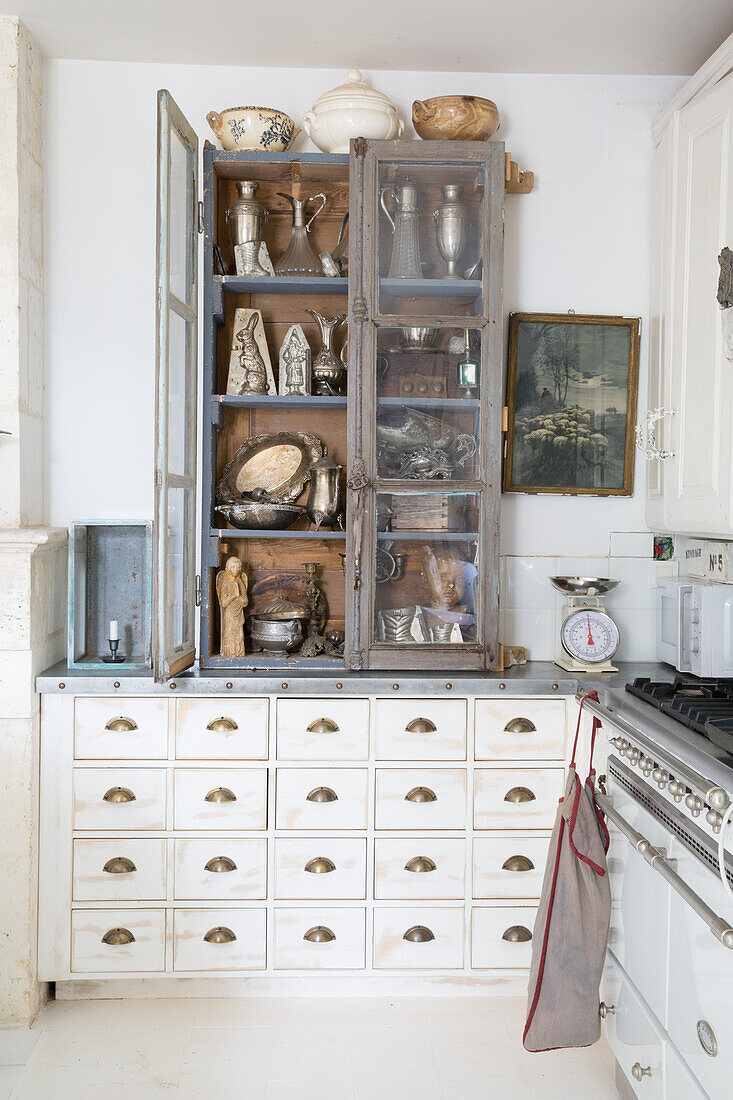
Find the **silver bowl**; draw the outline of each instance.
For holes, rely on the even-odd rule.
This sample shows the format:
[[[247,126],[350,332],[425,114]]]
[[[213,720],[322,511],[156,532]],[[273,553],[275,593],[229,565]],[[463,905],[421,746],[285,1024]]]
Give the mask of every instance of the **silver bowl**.
[[[243,501],[216,505],[215,511],[224,516],[231,525],[240,529],[281,530],[291,527],[299,517],[305,514],[305,508],[299,505],[265,501]]]
[[[423,326],[411,326],[409,327],[402,327],[400,331],[400,342],[403,350],[425,350],[432,347],[436,341],[438,333],[438,328]]]
[[[303,637],[302,623],[298,619],[286,620],[263,620],[254,615],[251,621],[250,636],[251,640],[255,645],[268,652],[279,653],[288,653],[296,649],[302,643]]]
[[[565,594],[580,596],[588,596],[603,595],[609,593],[618,585],[619,581],[603,578],[572,577],[564,576],[555,576],[550,578],[551,583],[556,590]]]

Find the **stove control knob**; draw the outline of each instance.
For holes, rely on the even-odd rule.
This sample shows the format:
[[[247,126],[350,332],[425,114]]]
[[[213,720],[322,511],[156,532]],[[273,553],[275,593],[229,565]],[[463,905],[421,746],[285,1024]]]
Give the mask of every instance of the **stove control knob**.
[[[687,793],[687,788],[680,782],[673,779],[669,783],[667,789],[669,794],[671,794],[675,802],[679,803]]]
[[[628,746],[628,741],[624,738],[620,736],[616,736],[610,739],[610,742],[618,752],[622,756]]]
[[[656,767],[652,773],[652,777],[660,789],[663,789],[667,784],[671,778],[669,773],[660,767]]]
[[[721,830],[722,822],[722,816],[713,809],[709,809],[706,815],[706,821],[711,826],[714,833],[719,834]]]
[[[654,761],[650,758],[642,755],[639,766],[645,777],[650,777],[654,768]]]
[[[636,766],[639,762],[641,758],[642,754],[638,749],[632,747],[628,749],[626,754],[628,759],[632,766]]]
[[[691,793],[686,796],[685,803],[686,807],[690,810],[693,817],[698,817],[703,809],[705,808],[705,804],[702,799]]]

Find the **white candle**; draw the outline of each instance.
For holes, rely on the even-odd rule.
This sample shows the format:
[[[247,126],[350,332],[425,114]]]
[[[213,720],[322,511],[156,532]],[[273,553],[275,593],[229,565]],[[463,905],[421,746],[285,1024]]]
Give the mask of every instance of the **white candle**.
[[[108,635],[110,641],[119,640],[119,635],[118,620],[110,620],[109,625],[109,637]]]

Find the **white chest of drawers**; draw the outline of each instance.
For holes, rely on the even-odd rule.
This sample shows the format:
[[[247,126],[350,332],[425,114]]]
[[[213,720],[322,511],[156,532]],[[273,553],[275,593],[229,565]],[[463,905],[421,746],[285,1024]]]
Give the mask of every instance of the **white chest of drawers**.
[[[39,952],[40,978],[60,982],[130,978],[308,976],[440,977],[442,983],[491,983],[526,976],[530,944],[512,932],[519,924],[531,932],[554,810],[562,790],[571,703],[557,686],[514,695],[458,685],[379,682],[368,691],[324,678],[322,690],[294,691],[297,685],[259,681],[251,692],[218,690],[173,696],[150,684],[150,692],[76,693],[72,683],[43,695]]]

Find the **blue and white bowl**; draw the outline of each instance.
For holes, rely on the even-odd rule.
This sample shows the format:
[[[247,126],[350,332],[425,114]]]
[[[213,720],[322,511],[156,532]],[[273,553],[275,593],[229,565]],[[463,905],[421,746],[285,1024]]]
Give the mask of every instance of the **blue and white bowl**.
[[[210,126],[224,149],[230,151],[254,151],[283,152],[290,149],[300,130],[286,113],[269,107],[246,106],[226,109],[221,112],[210,111],[206,116]]]

